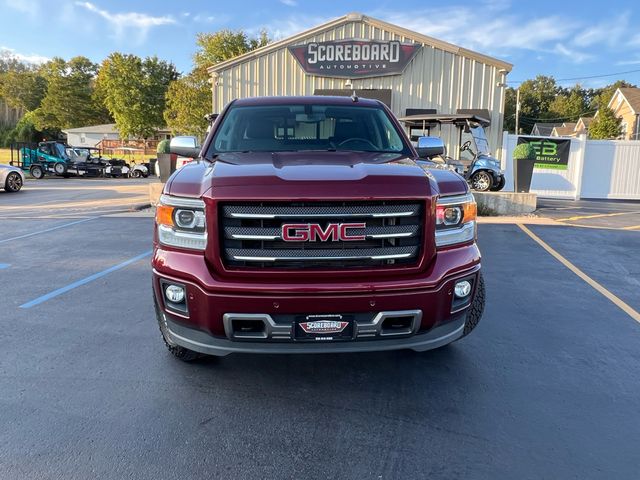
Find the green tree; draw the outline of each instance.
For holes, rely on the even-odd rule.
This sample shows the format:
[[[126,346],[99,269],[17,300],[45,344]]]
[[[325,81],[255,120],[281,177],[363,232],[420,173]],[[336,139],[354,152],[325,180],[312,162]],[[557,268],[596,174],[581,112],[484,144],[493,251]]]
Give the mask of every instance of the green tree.
[[[512,133],[515,133],[515,123],[516,101],[516,90],[511,87],[507,87],[505,91],[505,107],[504,122],[503,129]]]
[[[556,119],[560,122],[576,122],[582,116],[588,115],[590,113],[595,113],[589,111],[589,103],[586,91],[579,86],[581,85],[576,85],[568,90],[562,90],[549,105],[549,110],[552,115],[552,118]]]
[[[619,88],[632,87],[636,87],[637,86],[623,80],[619,80],[602,88],[590,90],[590,107],[595,111],[607,107],[616,90]]]
[[[270,40],[266,31],[262,31],[257,38],[249,38],[247,34],[242,30],[234,31],[225,29],[212,33],[197,33],[196,42],[198,49],[194,56],[194,64],[196,69],[205,69],[216,64],[243,54],[268,44]]]
[[[559,88],[556,83],[554,77],[539,75],[534,79],[525,81],[519,86],[520,94],[520,103],[521,105],[520,114],[523,120],[529,120],[534,122],[549,118],[553,118],[553,114],[550,107],[559,92]]]
[[[109,120],[108,114],[104,108],[93,100],[94,82],[98,66],[85,57],[75,57],[68,61],[56,57],[42,67],[41,72],[47,82],[46,93],[39,108],[35,109],[33,119],[38,130],[43,130],[49,128],[58,129],[71,128],[102,123]]]
[[[263,31],[258,38],[249,38],[245,32],[239,31],[222,30],[214,33],[198,33],[196,41],[198,48],[193,58],[194,66],[191,73],[171,83],[167,93],[167,106],[163,116],[167,125],[174,133],[191,134],[201,137],[205,134],[208,123],[205,118],[206,114],[211,112],[211,88],[207,68],[221,62],[250,51],[265,45],[270,41],[267,33]]]
[[[165,98],[170,82],[176,80],[178,76],[175,66],[171,63],[160,60],[156,57],[148,57],[144,59],[134,55],[117,53],[113,53],[102,63],[97,80],[97,89],[95,97],[101,99],[114,119],[120,134],[123,138],[134,137],[148,139],[164,123],[163,114],[166,102]]]
[[[211,92],[209,83],[203,76],[192,73],[172,82],[169,87],[166,98],[167,102],[164,117],[166,123],[173,133],[192,134],[202,139],[205,135],[208,123],[204,116],[211,112]]]
[[[4,98],[8,105],[13,108],[23,109],[27,111],[34,110],[39,107],[46,94],[47,88],[47,82],[45,78],[36,71],[30,70],[18,70],[14,69],[5,73],[0,76],[0,96]]]
[[[606,106],[598,110],[598,113],[589,127],[589,137],[593,139],[614,139],[620,136],[622,132],[621,123],[621,118],[616,117],[613,111]]]

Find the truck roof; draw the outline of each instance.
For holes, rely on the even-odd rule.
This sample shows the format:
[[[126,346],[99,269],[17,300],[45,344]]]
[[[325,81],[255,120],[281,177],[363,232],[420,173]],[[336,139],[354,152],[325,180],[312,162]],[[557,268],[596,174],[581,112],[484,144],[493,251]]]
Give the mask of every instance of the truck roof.
[[[272,97],[256,97],[239,99],[234,101],[234,105],[241,106],[272,105],[310,104],[333,105],[345,105],[369,107],[378,107],[383,104],[377,100],[358,97],[357,101],[353,101],[352,97],[342,96],[274,96]]]

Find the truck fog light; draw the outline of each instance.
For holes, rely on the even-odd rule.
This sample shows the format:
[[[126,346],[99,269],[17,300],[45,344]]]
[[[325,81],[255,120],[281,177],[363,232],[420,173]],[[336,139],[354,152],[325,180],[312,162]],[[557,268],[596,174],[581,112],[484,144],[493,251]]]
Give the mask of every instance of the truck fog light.
[[[456,297],[461,298],[467,297],[471,292],[471,285],[469,281],[465,280],[459,282],[457,282],[454,289]]]
[[[165,295],[167,299],[172,303],[183,303],[185,296],[185,292],[183,287],[175,285],[168,285],[165,290]]]

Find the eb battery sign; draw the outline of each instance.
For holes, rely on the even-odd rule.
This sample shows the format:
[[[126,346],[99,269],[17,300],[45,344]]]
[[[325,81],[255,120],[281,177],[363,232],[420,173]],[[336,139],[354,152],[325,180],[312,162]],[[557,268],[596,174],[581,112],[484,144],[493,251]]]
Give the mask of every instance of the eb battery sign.
[[[296,59],[306,73],[318,76],[337,77],[365,77],[400,74],[421,47],[419,44],[403,43],[396,41],[386,41],[352,40],[354,39],[328,42],[313,42],[302,45],[288,47],[290,52]]]
[[[536,152],[536,159],[535,168],[566,170],[568,167],[568,163],[571,141],[570,139],[557,139],[534,137],[519,137],[516,144],[528,143],[532,145]]]

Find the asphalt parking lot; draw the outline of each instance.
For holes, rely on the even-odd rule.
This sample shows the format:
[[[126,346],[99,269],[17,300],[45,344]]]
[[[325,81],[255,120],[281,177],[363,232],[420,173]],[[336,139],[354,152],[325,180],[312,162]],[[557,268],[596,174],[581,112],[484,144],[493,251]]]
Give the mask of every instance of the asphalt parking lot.
[[[174,478],[303,478],[626,479],[637,478],[640,461],[640,319],[633,316],[640,308],[640,232],[628,229],[578,228],[567,225],[482,224],[478,229],[488,300],[482,323],[472,335],[447,348],[420,354],[406,351],[367,354],[262,356],[237,355],[187,365],[167,354],[155,324],[150,289],[151,217],[143,213],[103,215],[133,208],[147,184],[126,181],[103,181],[107,198],[82,197],[86,183],[66,184],[77,189],[73,210],[59,208],[59,198],[69,198],[66,190],[42,192],[34,207],[29,188],[17,195],[0,193],[0,284],[2,288],[0,371],[0,479]],[[135,184],[133,191],[115,188]],[[551,248],[567,265],[544,248]]]

